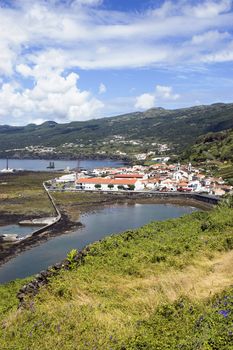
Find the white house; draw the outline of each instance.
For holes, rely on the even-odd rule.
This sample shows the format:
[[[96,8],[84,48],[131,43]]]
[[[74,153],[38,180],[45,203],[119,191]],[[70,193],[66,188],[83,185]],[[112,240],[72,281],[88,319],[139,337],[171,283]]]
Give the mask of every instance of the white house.
[[[137,190],[141,190],[145,189],[143,184],[140,180],[136,179],[120,179],[102,178],[94,177],[92,178],[78,178],[76,181],[76,187],[77,189],[86,190],[96,190],[111,191],[109,190],[115,191],[127,189]]]
[[[56,182],[59,183],[64,183],[75,182],[76,178],[76,173],[70,173],[72,174],[67,174],[62,176],[58,178],[56,178]]]

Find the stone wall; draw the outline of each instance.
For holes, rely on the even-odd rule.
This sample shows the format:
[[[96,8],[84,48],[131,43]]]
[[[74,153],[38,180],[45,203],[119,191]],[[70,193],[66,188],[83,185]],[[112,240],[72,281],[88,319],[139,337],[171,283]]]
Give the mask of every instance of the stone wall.
[[[48,284],[51,277],[58,275],[58,273],[62,270],[69,270],[73,268],[73,266],[74,262],[76,266],[83,264],[85,256],[87,255],[90,249],[88,246],[87,247],[83,249],[83,250],[76,253],[72,260],[72,263],[66,259],[61,262],[48,267],[47,269],[42,271],[36,275],[34,279],[30,282],[22,287],[17,294],[17,298],[19,299],[19,308],[28,306],[27,305],[27,300],[32,297],[36,296],[38,293],[40,288]]]

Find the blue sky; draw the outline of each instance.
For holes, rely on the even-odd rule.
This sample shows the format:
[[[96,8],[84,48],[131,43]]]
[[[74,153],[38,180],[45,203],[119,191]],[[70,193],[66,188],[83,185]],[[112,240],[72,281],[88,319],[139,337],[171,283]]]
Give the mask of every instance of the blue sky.
[[[209,104],[217,102],[233,102],[233,0],[173,1],[141,0],[36,0],[32,1],[26,0],[0,0],[0,124],[22,125],[29,123],[41,123],[46,120],[54,120],[58,122],[79,121],[121,114],[138,110],[144,110],[155,107],[162,107],[172,109],[201,104]]]

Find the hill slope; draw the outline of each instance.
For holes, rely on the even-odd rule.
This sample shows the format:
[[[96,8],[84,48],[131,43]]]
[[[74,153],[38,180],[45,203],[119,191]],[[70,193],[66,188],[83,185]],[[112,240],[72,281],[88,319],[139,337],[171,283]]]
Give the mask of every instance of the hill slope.
[[[216,208],[210,212],[197,212],[181,218],[164,222],[153,222],[139,229],[108,237],[101,242],[96,242],[90,246],[89,252],[79,265],[75,265],[75,260],[70,260],[71,271],[61,271],[59,275],[51,278],[48,286],[41,289],[35,300],[29,299],[26,309],[17,310],[17,301],[11,290],[15,291],[19,282],[0,287],[0,310],[1,322],[0,326],[1,350],[20,350],[33,348],[35,350],[49,349],[80,350],[92,349],[99,350],[107,349],[118,350],[167,350],[172,349],[195,350],[232,350],[232,329],[233,313],[232,286],[233,272],[232,268],[233,258],[233,209],[228,206]]]
[[[209,133],[206,135],[199,138],[194,145],[187,150],[184,155],[185,157],[197,162],[209,160],[228,161],[233,162],[233,129],[227,130],[215,133]]]
[[[194,145],[188,148],[183,154],[181,158],[184,160],[199,163],[205,163],[208,169],[212,169],[214,174],[218,176],[222,176],[229,184],[233,185],[233,128],[228,130],[215,133],[209,133],[206,135],[199,138]]]
[[[223,104],[221,103],[208,106],[199,106],[174,110],[167,110],[160,108],[151,109],[145,112],[137,112],[115,117],[92,120],[84,122],[73,122],[66,124],[58,124],[54,122],[46,122],[39,126],[32,124],[20,127],[6,126],[0,126],[0,151],[22,148],[31,145],[38,145],[58,147],[64,145],[61,153],[67,148],[65,144],[72,143],[79,148],[75,149],[76,154],[81,154],[87,151],[107,150],[107,153],[114,153],[117,149],[128,151],[127,141],[137,140],[142,141],[141,145],[135,146],[136,150],[141,151],[151,149],[151,144],[156,142],[167,143],[174,149],[179,151],[184,147],[195,142],[197,137],[204,134],[223,130],[233,128],[233,104]],[[114,134],[119,137],[114,139]]]

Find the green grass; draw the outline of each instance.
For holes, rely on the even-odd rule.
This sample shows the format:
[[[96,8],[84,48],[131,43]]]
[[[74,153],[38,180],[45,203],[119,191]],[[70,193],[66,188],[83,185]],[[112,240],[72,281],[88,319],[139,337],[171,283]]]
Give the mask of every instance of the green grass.
[[[18,307],[18,301],[17,296],[16,296],[18,291],[23,285],[31,280],[30,276],[29,278],[23,279],[18,279],[7,284],[0,285],[0,312],[1,318],[6,317],[6,315],[10,312],[16,311]],[[1,346],[0,344],[0,348],[1,350]]]
[[[119,235],[113,235],[91,245],[89,253],[78,267],[72,262],[72,271],[61,271],[59,275],[52,278],[48,286],[42,289],[35,300],[29,299],[26,309],[16,311],[15,289],[17,285],[6,285],[3,297],[9,305],[8,309],[0,314],[2,320],[0,334],[1,341],[0,348],[6,350],[46,349],[83,350],[90,349],[139,350],[144,349],[224,350],[233,349],[232,337],[233,293],[232,285],[233,279],[233,209],[226,206],[221,206],[209,212],[198,212],[164,222],[153,222],[139,229],[127,231]],[[73,252],[68,258],[72,261]],[[8,298],[7,290],[11,291]]]

